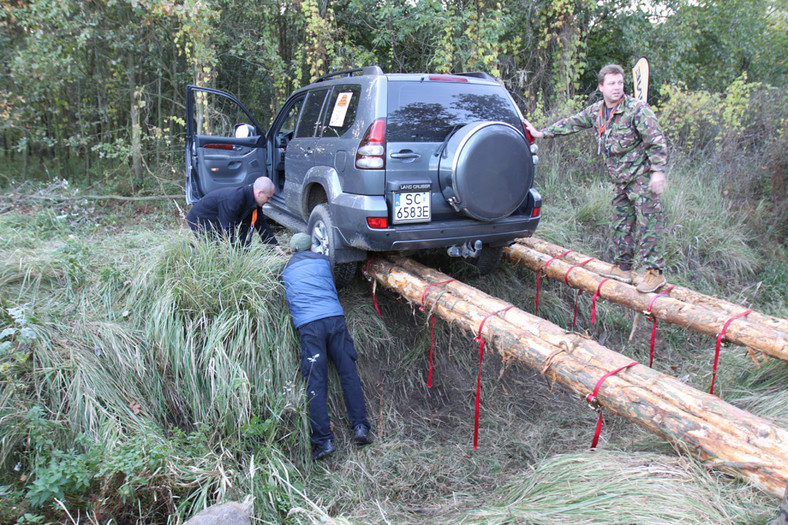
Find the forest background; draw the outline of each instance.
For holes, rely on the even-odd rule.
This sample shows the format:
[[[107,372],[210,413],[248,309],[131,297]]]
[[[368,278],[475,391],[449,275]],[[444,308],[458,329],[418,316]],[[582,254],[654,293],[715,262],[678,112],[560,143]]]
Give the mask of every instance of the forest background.
[[[667,135],[669,148],[666,260],[669,280],[779,316],[788,317],[788,93],[788,9],[784,1],[748,0],[611,0],[434,1],[198,0],[0,0],[0,188],[0,497],[0,523],[179,523],[211,503],[255,495],[255,517],[265,523],[658,523],[761,524],[776,513],[775,499],[697,462],[688,454],[617,418],[606,418],[603,446],[594,454],[585,453],[595,414],[527,368],[485,356],[480,451],[468,450],[477,362],[468,333],[437,322],[434,386],[426,390],[426,359],[432,335],[424,316],[379,289],[383,321],[373,312],[367,283],[358,278],[341,296],[357,348],[376,444],[355,452],[343,424],[341,395],[334,384],[331,405],[340,450],[328,463],[310,463],[304,389],[297,370],[297,344],[277,276],[282,263],[261,245],[246,253],[224,246],[191,245],[182,218],[185,85],[190,83],[222,89],[237,95],[262,123],[269,122],[292,90],[328,72],[378,63],[385,72],[452,72],[484,70],[501,79],[529,119],[539,126],[573,113],[595,98],[596,71],[614,61],[628,69],[641,54],[651,60],[650,100]],[[592,136],[542,141],[535,185],[546,199],[538,236],[584,253],[609,257],[609,199]],[[788,429],[788,369],[776,360],[754,366],[750,357],[733,347],[720,355],[720,396]],[[701,389],[708,381],[709,340],[678,328],[660,326],[656,368]],[[637,359],[648,358],[648,334],[634,334],[631,316],[616,306],[600,304],[596,326],[578,314],[590,336]],[[506,264],[486,278],[459,264],[446,272],[532,312],[535,280],[529,272]],[[540,314],[565,327],[575,294],[544,282]]]
[[[185,86],[190,83],[232,91],[264,123],[269,122],[291,91],[330,71],[377,64],[386,72],[434,72],[487,71],[502,81],[531,120],[594,92],[596,71],[611,61],[630,67],[641,54],[649,57],[652,72],[649,102],[658,107],[677,94],[691,92],[696,108],[681,99],[681,121],[667,120],[666,128],[676,125],[700,126],[710,112],[699,95],[724,93],[735,81],[785,87],[788,35],[785,2],[764,0],[695,1],[677,0],[654,2],[575,0],[421,0],[417,1],[317,0],[264,0],[252,2],[229,0],[135,1],[3,0],[0,18],[0,59],[4,71],[0,79],[0,151],[22,179],[42,171],[77,183],[107,183],[126,193],[180,178]],[[739,128],[738,115],[730,115],[718,124]],[[746,121],[760,116],[736,107]],[[684,123],[687,115],[698,121]]]

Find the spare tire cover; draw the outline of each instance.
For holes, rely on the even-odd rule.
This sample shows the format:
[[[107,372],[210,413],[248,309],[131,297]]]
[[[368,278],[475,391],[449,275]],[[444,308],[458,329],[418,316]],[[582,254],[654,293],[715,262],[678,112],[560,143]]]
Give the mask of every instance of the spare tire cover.
[[[529,147],[522,133],[509,124],[501,122],[475,122],[460,128],[449,140],[441,155],[439,166],[439,178],[442,194],[455,209],[475,219],[488,222],[506,217],[516,210],[526,198],[533,181],[533,163]]]

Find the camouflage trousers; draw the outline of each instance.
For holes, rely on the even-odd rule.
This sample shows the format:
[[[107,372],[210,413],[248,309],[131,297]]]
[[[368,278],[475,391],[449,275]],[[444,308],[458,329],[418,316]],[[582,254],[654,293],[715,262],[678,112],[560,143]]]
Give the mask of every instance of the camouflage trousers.
[[[615,195],[612,201],[613,208],[612,223],[614,231],[613,238],[616,250],[615,263],[623,265],[632,265],[637,247],[645,268],[652,268],[663,269],[664,261],[662,253],[663,219],[663,208],[659,196],[653,194],[648,188],[649,177],[639,177],[626,185],[617,185]],[[639,232],[639,242],[636,247],[636,236]]]

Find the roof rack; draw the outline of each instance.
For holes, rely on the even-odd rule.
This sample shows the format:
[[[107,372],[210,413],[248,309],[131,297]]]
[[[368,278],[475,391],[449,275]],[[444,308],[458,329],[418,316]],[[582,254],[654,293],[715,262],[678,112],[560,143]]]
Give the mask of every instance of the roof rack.
[[[467,72],[457,73],[457,75],[462,76],[473,77],[491,81],[496,81],[496,79],[491,75],[485,72],[479,71],[474,72]]]
[[[383,73],[382,69],[376,65],[368,66],[361,68],[351,69],[333,72],[325,75],[318,78],[315,82],[320,82],[339,77],[350,77],[357,73],[361,73],[361,75],[382,75]]]

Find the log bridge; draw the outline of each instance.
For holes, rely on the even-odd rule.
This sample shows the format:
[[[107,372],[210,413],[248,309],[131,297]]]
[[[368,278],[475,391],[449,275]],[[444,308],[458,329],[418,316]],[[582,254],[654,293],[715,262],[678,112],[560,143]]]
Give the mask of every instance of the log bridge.
[[[514,359],[539,372],[553,382],[558,382],[582,398],[595,391],[598,405],[630,420],[688,451],[712,467],[752,482],[765,491],[779,497],[785,492],[788,478],[788,432],[769,421],[732,406],[715,396],[698,391],[667,375],[640,364],[599,344],[584,335],[566,331],[547,321],[406,258],[392,257],[370,259],[365,272],[368,278],[396,292],[412,303],[480,337],[505,360]]]
[[[610,264],[535,238],[526,238],[505,249],[504,256],[509,260],[557,281],[562,281],[572,287],[639,312],[648,313],[655,318],[717,338],[723,333],[723,340],[747,348],[757,365],[756,350],[764,356],[773,357],[788,362],[788,320],[769,316],[717,298],[703,295],[683,287],[675,286],[668,291],[666,285],[657,300],[654,293],[643,294],[637,291],[635,286],[604,278],[597,272],[610,270]],[[636,283],[640,276],[634,274]]]

